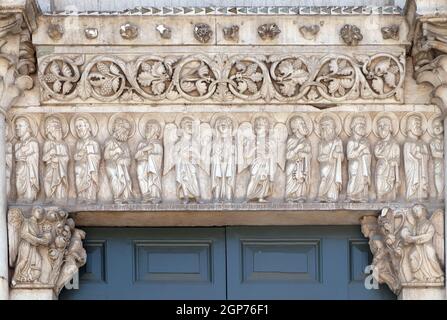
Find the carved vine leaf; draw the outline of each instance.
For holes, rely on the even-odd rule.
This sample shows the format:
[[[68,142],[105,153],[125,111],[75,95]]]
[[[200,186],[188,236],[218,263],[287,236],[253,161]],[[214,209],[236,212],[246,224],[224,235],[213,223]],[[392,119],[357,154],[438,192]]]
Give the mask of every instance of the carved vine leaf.
[[[143,87],[149,87],[154,95],[160,95],[164,93],[166,88],[166,81],[170,80],[172,76],[172,68],[170,71],[163,62],[158,61],[151,65],[147,62],[143,62],[141,66],[142,72],[138,74],[137,80],[139,84]]]
[[[67,95],[72,92],[73,88],[74,88],[78,78],[70,65],[66,62],[62,60],[57,59],[50,62],[44,73],[40,75],[40,81],[44,82],[47,86],[52,92],[45,93],[44,97],[48,98],[55,94],[63,96]]]
[[[254,94],[259,91],[258,84],[262,83],[264,77],[262,73],[257,71],[259,67],[257,63],[246,63],[239,61],[234,66],[235,70],[235,74],[231,78],[236,83],[237,89],[240,94],[244,94],[248,92],[250,94]]]
[[[99,62],[96,64],[97,72],[91,72],[88,77],[88,81],[92,87],[96,88],[98,93],[102,96],[109,96],[116,93],[119,89],[123,80],[123,76],[118,66],[113,63],[107,64],[103,62]]]
[[[284,60],[279,64],[277,69],[279,74],[277,77],[277,81],[280,86],[280,90],[283,95],[290,97],[294,95],[299,89],[297,89],[297,85],[301,85],[308,80],[309,76],[309,72],[306,71],[305,66],[300,59],[297,59],[292,62],[289,60]]]
[[[371,84],[372,88],[379,94],[384,94],[397,87],[397,77],[399,73],[399,69],[396,65],[392,65],[391,59],[387,59],[379,62],[374,66],[373,70],[368,73],[367,78],[372,79]]]
[[[342,59],[331,59],[328,65],[329,73],[321,77],[321,80],[327,84],[328,91],[332,96],[336,97],[340,97],[346,95],[348,91],[352,88],[354,84],[354,80],[355,72],[353,67],[346,60]]]
[[[208,85],[212,82],[210,70],[207,64],[200,60],[200,64],[196,67],[184,68],[188,71],[181,77],[180,82],[180,86],[183,91],[187,93],[191,93],[196,91],[200,97],[207,93],[208,89]]]

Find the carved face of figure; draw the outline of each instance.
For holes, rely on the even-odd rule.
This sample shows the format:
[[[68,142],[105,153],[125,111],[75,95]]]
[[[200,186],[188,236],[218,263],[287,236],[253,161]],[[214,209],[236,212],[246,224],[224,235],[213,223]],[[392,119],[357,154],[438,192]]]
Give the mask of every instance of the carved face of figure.
[[[267,133],[268,128],[269,124],[268,119],[264,117],[260,117],[255,120],[254,127],[257,136],[265,136]]]
[[[62,140],[62,127],[60,122],[59,119],[55,118],[50,118],[47,120],[46,127],[46,134],[47,138],[54,141],[58,141]]]
[[[216,125],[215,126],[218,131],[222,136],[226,136],[231,135],[233,128],[231,119],[227,118],[220,118],[216,121]]]
[[[193,119],[186,117],[188,118],[183,118],[181,122],[180,126],[183,131],[184,132],[189,135],[192,135],[193,131]]]
[[[159,134],[160,134],[161,128],[159,124],[157,122],[153,121],[148,121],[146,124],[145,131],[145,135],[146,139],[158,138]]]
[[[415,205],[412,209],[414,215],[416,219],[421,220],[427,217],[427,213],[426,208],[422,205]]]
[[[330,140],[334,138],[335,136],[335,124],[333,119],[329,117],[323,117],[320,122],[320,126],[321,136],[324,140]]]
[[[383,117],[379,119],[377,123],[377,130],[378,134],[381,139],[385,139],[389,137],[390,136],[393,129],[392,126],[392,120],[387,117]]]
[[[413,134],[413,135],[418,137],[422,135],[423,134],[422,127],[422,119],[417,115],[412,115],[414,116],[410,116],[407,121],[407,130]]]
[[[16,134],[19,139],[25,137],[27,133],[30,133],[30,125],[27,118],[18,118],[15,123],[15,128]]]
[[[123,142],[128,140],[131,128],[131,125],[127,119],[119,118],[117,118],[114,123],[113,130],[113,137],[119,141]]]
[[[44,212],[43,208],[39,207],[34,207],[32,211],[32,217],[38,222],[42,220],[44,216]]]
[[[91,133],[91,130],[89,122],[86,119],[82,118],[77,118],[75,122],[75,126],[76,132],[79,138],[83,139],[88,137]]]
[[[443,126],[442,122],[440,118],[435,118],[432,123],[433,127],[433,131],[434,135],[438,136],[442,136],[443,132],[444,132],[443,127]]]
[[[294,135],[298,137],[305,136],[307,136],[309,132],[308,128],[306,124],[306,123],[302,117],[294,117],[290,123],[291,130]]]
[[[355,117],[352,121],[351,126],[351,130],[357,135],[362,137],[366,135],[366,121],[364,117]]]

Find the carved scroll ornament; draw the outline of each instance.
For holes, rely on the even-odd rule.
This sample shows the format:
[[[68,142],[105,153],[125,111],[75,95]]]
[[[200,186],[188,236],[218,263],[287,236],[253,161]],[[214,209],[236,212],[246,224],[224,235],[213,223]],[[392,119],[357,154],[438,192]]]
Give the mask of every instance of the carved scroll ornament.
[[[165,99],[172,101],[183,100],[187,102],[198,102],[206,100],[217,102],[242,101],[313,102],[343,102],[351,100],[366,100],[385,99],[401,101],[403,92],[404,66],[404,56],[397,57],[386,52],[372,55],[357,55],[353,57],[341,54],[315,55],[302,55],[296,54],[264,56],[260,55],[218,55],[212,56],[203,54],[163,56],[152,55],[142,56],[130,61],[114,56],[97,56],[85,62],[84,56],[70,56],[52,55],[44,57],[40,62],[39,76],[43,100],[53,100],[68,101],[77,98],[84,100],[91,99],[104,102],[149,101],[158,101]]]

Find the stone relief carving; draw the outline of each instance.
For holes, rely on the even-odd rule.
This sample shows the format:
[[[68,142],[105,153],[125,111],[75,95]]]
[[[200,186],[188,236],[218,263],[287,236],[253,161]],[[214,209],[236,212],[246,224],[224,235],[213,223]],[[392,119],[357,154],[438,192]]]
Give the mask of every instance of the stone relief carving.
[[[371,152],[369,143],[367,137],[371,131],[371,119],[366,115],[348,115],[345,119],[345,131],[350,138],[348,141],[346,148],[346,155],[348,162],[348,176],[347,195],[348,201],[357,202],[367,202],[368,200],[369,187],[371,184]]]
[[[13,143],[12,141],[14,136],[12,132],[12,126],[9,120],[7,119],[6,123],[5,132],[5,153],[6,151],[5,157],[6,171],[5,169],[6,185],[6,194],[8,199],[12,198],[11,197],[11,177],[13,170]]]
[[[95,203],[99,189],[99,168],[101,157],[101,148],[99,144],[94,138],[98,131],[98,125],[95,118],[88,114],[83,114],[72,117],[70,124],[71,133],[78,139],[76,143],[75,150],[73,157],[75,164],[75,182],[78,201],[82,203]]]
[[[120,34],[123,39],[131,40],[135,39],[138,35],[138,33],[139,31],[137,26],[129,23],[124,23],[120,28]]]
[[[161,101],[159,100],[198,102],[209,99],[217,102],[244,101],[313,102],[342,102],[360,99],[364,100],[387,99],[402,101],[404,72],[404,56],[397,57],[387,53],[379,53],[369,56],[360,54],[353,57],[339,54],[317,55],[287,55],[255,56],[242,54],[233,56],[221,55],[210,56],[202,54],[158,56],[152,55],[139,57],[131,61],[126,61],[118,57],[106,56],[98,56],[84,64],[84,56],[68,56],[52,55],[44,57],[40,63],[39,72],[43,100],[54,100],[67,101],[79,98],[83,100],[92,99],[104,102],[125,101]]]
[[[248,168],[250,174],[250,178],[247,190],[247,200],[251,201],[266,202],[268,197],[272,194],[273,190],[275,176],[278,166],[281,170],[285,170],[285,144],[288,134],[287,127],[282,123],[273,124],[271,120],[266,116],[258,116],[251,123],[247,122],[241,124],[238,131],[238,165],[239,163],[238,171],[239,173]]]
[[[9,262],[14,271],[11,283],[12,288],[52,288],[57,296],[66,283],[70,281],[79,268],[85,264],[87,255],[82,245],[82,241],[85,237],[85,232],[75,228],[74,221],[68,217],[68,212],[56,207],[45,208],[33,206],[30,217],[26,217],[20,208],[9,209],[8,217]]]
[[[105,143],[104,152],[104,157],[106,165],[106,170],[113,196],[114,202],[118,204],[124,203],[128,203],[133,197],[132,183],[130,171],[131,155],[128,143],[128,139],[135,133],[135,125],[133,120],[128,114],[115,114],[109,119],[108,128],[110,136]]]
[[[420,137],[425,133],[427,124],[425,116],[420,113],[413,112],[405,115],[401,120],[401,132],[408,137],[403,147],[403,152],[405,172],[406,182],[406,198],[411,201],[418,200],[424,200],[428,198],[428,171],[429,149],[428,145]]]
[[[15,118],[13,122],[15,127],[16,136],[18,140],[15,144],[14,148],[15,164],[15,172],[17,196],[17,200],[20,202],[25,202],[29,203],[35,200],[40,189],[39,178],[39,144],[36,138],[37,132],[37,124],[30,118],[24,115],[22,115]]]
[[[95,39],[97,38],[99,33],[97,28],[88,27],[90,28],[84,28],[84,34],[87,39]]]
[[[270,24],[264,24],[259,26],[257,30],[259,37],[263,40],[272,40],[276,38],[281,32],[281,31],[278,25],[274,23]]]
[[[443,199],[444,195],[444,134],[444,130],[443,126],[442,119],[439,115],[433,115],[429,120],[427,130],[432,137],[429,145],[433,162],[434,179],[437,196],[438,199]]]
[[[307,200],[309,190],[311,175],[311,171],[312,147],[308,137],[312,132],[313,127],[312,120],[305,114],[294,116],[289,120],[289,136],[287,140],[287,144],[286,157],[287,161],[286,168],[287,179],[286,184],[286,200],[290,202],[303,202]]]
[[[216,118],[211,120],[211,125],[214,130],[214,135],[212,143],[211,160],[211,182],[212,194],[215,201],[232,201],[234,196],[237,171],[237,143],[235,135],[238,127],[236,120],[228,116],[219,116]]]
[[[395,114],[387,112],[380,113],[374,118],[373,129],[374,134],[380,139],[376,144],[374,148],[374,154],[376,158],[375,177],[375,181],[377,200],[381,202],[390,201],[395,201],[398,193],[398,189],[401,183],[399,167],[400,167],[400,148],[394,137],[399,131],[399,121]]]
[[[369,238],[369,243],[374,257],[373,262],[374,270],[373,275],[379,283],[386,283],[394,293],[398,294],[403,287],[424,287],[443,286],[444,280],[443,266],[444,262],[444,247],[443,232],[444,221],[442,209],[436,210],[429,219],[426,206],[417,204],[410,208],[403,208],[395,209],[387,208],[383,209],[379,217],[364,217],[361,222],[363,234]]]
[[[340,31],[340,35],[345,44],[349,46],[357,46],[359,42],[363,39],[363,34],[362,36],[360,29],[356,26],[347,24],[342,27]]]
[[[156,26],[156,29],[160,35],[161,38],[164,39],[170,39],[172,35],[172,29],[167,26],[163,24],[160,24]]]
[[[211,129],[208,123],[201,124],[199,120],[195,120],[191,117],[185,116],[176,124],[172,123],[165,125],[164,146],[165,150],[164,165],[164,176],[175,167],[175,176],[177,197],[187,203],[191,201],[201,202],[201,193],[198,175],[200,166],[204,171],[209,172],[209,167],[210,159],[209,148],[212,135]]]
[[[51,24],[48,26],[47,33],[48,35],[51,39],[56,41],[62,39],[63,36],[65,31],[63,26],[59,24]]]
[[[222,29],[224,37],[225,40],[230,41],[238,42],[239,40],[239,26],[237,25],[232,25],[228,27],[225,27]]]
[[[139,124],[139,130],[143,140],[138,144],[135,156],[137,163],[137,175],[143,202],[148,203],[160,203],[162,200],[162,171],[163,157],[162,130],[161,124],[157,121],[146,117],[141,117]]]
[[[392,25],[391,25],[384,27],[381,28],[381,31],[383,39],[388,39],[399,40],[399,29],[400,29],[399,25],[394,24]]]
[[[43,135],[46,139],[43,148],[42,161],[44,162],[45,166],[43,181],[46,198],[47,202],[62,202],[66,200],[68,191],[68,170],[69,152],[67,144],[63,140],[69,132],[68,125],[64,117],[60,117],[56,115],[51,115],[44,120],[42,129]]]
[[[344,154],[342,141],[339,137],[342,125],[337,115],[330,113],[322,113],[317,119],[316,128],[316,132],[320,139],[318,150],[318,160],[320,168],[320,180],[318,192],[318,200],[322,202],[334,202],[338,201],[343,182],[342,177],[342,162],[344,158]]]
[[[14,203],[36,203],[51,202],[68,204],[93,204],[112,201],[118,204],[137,202],[153,204],[178,200],[201,203],[209,202],[268,201],[307,202],[311,201],[338,202],[346,198],[346,202],[399,202],[403,197],[412,202],[429,198],[441,201],[443,197],[443,157],[442,140],[443,130],[439,113],[429,112],[431,144],[424,142],[430,136],[424,134],[426,126],[425,113],[417,112],[403,114],[399,132],[399,119],[395,112],[377,112],[371,122],[370,113],[325,112],[274,113],[279,120],[272,118],[273,114],[261,113],[256,117],[246,113],[237,114],[243,120],[240,124],[231,113],[194,114],[173,120],[172,113],[161,114],[154,112],[138,115],[138,131],[143,139],[132,138],[137,128],[131,113],[116,113],[111,116],[99,115],[101,127],[92,114],[56,114],[40,117],[17,114],[12,120],[15,130],[13,153],[8,155],[11,180],[10,201]],[[103,155],[104,161],[105,179],[100,179],[100,165]],[[405,189],[400,192],[401,181],[405,178]],[[37,119],[42,133],[37,137]],[[341,136],[342,122],[346,135]],[[376,160],[372,169],[372,152]],[[371,130],[378,139],[370,138]],[[133,183],[138,183],[138,189],[133,189]],[[69,127],[72,136],[67,136]]]
[[[195,24],[193,30],[195,39],[200,42],[203,43],[208,43],[210,40],[213,34],[213,32],[210,26],[210,25],[203,23],[197,23],[199,24]]]
[[[299,30],[302,36],[307,40],[314,40],[319,32],[320,30],[320,26],[318,25],[304,25],[299,28]]]

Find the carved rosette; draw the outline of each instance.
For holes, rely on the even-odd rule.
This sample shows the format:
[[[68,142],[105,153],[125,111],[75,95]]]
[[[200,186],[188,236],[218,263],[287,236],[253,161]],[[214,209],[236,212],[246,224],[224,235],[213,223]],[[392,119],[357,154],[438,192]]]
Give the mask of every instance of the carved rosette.
[[[87,255],[81,241],[85,238],[85,231],[75,228],[75,224],[66,211],[57,207],[33,207],[29,215],[19,208],[11,208],[8,213],[9,264],[14,270],[11,284],[11,288],[21,288],[38,289],[42,288],[53,289],[57,296],[63,288],[86,262]]]
[[[387,53],[378,53],[373,55],[359,55],[351,56],[340,54],[316,55],[273,55],[269,56],[244,54],[229,56],[221,54],[217,55],[194,54],[185,56],[179,55],[158,56],[152,55],[142,56],[129,61],[117,56],[98,56],[84,63],[84,56],[45,56],[40,62],[39,79],[42,85],[42,100],[50,99],[68,101],[76,99],[109,102],[134,101],[160,101],[166,98],[171,101],[192,102],[211,100],[218,102],[232,101],[239,102],[247,101],[319,103],[354,101],[374,101],[379,100],[402,101],[405,66],[404,56],[397,56]]]

